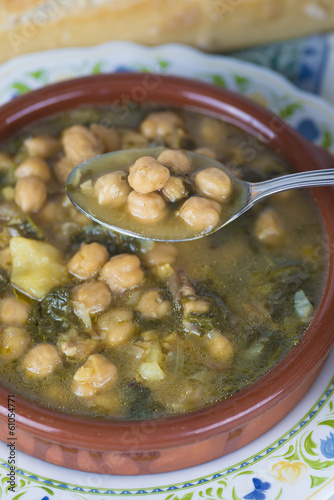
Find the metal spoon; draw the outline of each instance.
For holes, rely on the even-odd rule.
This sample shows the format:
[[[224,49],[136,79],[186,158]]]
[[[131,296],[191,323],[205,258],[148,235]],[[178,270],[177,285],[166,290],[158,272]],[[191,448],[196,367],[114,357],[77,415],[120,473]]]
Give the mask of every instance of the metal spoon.
[[[86,182],[92,181],[92,185],[97,178],[106,173],[125,169],[137,159],[143,156],[152,156],[157,158],[164,148],[159,146],[158,148],[134,149],[109,153],[92,158],[78,165],[68,176],[65,187],[67,194],[74,205],[87,216],[96,222],[103,225],[112,230],[130,237],[160,241],[180,242],[193,240],[201,238],[219,230],[237,218],[263,199],[283,191],[299,188],[334,185],[334,169],[330,169],[297,173],[286,175],[262,182],[252,183],[238,179],[219,162],[190,151],[186,153],[191,157],[194,171],[200,168],[217,167],[225,171],[233,182],[233,197],[223,210],[224,214],[221,218],[220,222],[212,231],[196,235],[180,218],[179,223],[175,224],[176,218],[152,225],[142,224],[131,217],[123,210],[117,215],[115,210],[107,210],[99,205],[95,199],[84,194],[80,187]]]

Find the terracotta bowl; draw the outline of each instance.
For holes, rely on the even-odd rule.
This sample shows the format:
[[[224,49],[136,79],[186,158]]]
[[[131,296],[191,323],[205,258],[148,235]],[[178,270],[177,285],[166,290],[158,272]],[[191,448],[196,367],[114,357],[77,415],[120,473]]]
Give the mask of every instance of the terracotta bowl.
[[[328,238],[329,252],[328,274],[321,303],[301,343],[290,351],[278,365],[255,383],[226,400],[204,409],[179,416],[157,420],[123,422],[96,420],[68,415],[46,409],[20,396],[16,395],[17,448],[40,459],[65,467],[97,473],[130,475],[160,473],[190,467],[212,460],[236,450],[262,435],[283,418],[302,398],[316,378],[333,344],[334,322],[334,197],[332,188],[319,188],[312,192],[322,215]],[[23,127],[54,114],[84,105],[101,104],[120,105],[125,114],[130,100],[137,105],[149,101],[172,106],[191,108],[223,119],[262,139],[285,158],[298,171],[334,167],[334,158],[311,144],[272,113],[235,94],[204,83],[178,78],[126,73],[89,77],[64,82],[44,88],[13,100],[1,108],[0,141],[4,140]],[[6,441],[8,435],[7,418],[7,400],[9,389],[0,386],[0,437]]]

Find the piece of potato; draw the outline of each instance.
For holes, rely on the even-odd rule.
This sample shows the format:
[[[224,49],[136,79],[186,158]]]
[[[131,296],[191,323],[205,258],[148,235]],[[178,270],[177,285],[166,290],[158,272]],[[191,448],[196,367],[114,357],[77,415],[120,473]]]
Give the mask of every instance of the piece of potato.
[[[12,260],[11,283],[25,293],[34,298],[39,300],[53,288],[66,282],[67,278],[67,272],[66,268],[61,261],[61,255],[58,249],[48,243],[20,237],[13,237],[10,242],[10,249]]]

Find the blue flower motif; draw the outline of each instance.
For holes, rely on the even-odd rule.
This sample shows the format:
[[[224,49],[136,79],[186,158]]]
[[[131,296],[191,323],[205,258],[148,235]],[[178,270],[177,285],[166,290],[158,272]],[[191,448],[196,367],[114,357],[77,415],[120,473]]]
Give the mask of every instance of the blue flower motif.
[[[329,436],[325,439],[327,440],[320,440],[320,448],[321,452],[325,457],[329,459],[333,459],[334,457],[334,435],[331,431]]]
[[[50,500],[49,497],[45,496],[40,500]]]
[[[244,496],[243,498],[249,500],[266,500],[266,495],[262,492],[271,488],[271,484],[268,482],[262,482],[261,480],[257,478],[253,478],[254,490],[254,491]]]
[[[120,65],[116,67],[113,71],[114,73],[123,72],[132,72],[134,71],[133,68],[131,68],[127,66]]]
[[[304,119],[298,124],[297,129],[301,135],[302,135],[307,139],[311,141],[314,141],[319,138],[320,134],[320,131],[316,123],[311,119],[307,118],[308,119]]]

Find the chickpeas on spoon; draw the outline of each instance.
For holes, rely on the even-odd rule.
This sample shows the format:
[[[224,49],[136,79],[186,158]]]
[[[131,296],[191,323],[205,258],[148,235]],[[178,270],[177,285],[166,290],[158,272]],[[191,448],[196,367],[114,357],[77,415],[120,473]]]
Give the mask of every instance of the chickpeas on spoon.
[[[85,161],[77,166],[69,175],[66,182],[66,191],[73,204],[91,219],[113,230],[131,237],[161,241],[177,242],[194,240],[215,232],[230,223],[258,202],[271,195],[290,189],[334,184],[334,169],[304,172],[288,175],[258,183],[250,183],[239,179],[220,163],[212,158],[192,151],[172,150],[161,147],[153,148],[125,150],[104,154]]]

